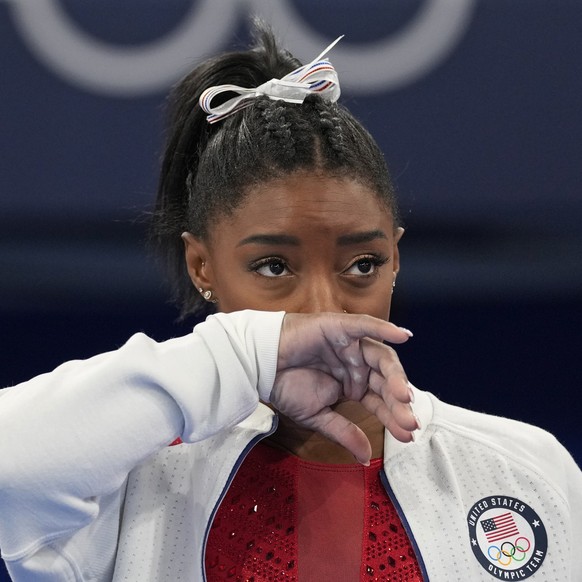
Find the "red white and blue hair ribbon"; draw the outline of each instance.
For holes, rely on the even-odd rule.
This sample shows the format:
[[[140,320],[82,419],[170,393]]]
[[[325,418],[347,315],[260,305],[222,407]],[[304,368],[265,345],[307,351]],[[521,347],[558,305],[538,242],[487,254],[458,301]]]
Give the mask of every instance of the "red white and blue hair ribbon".
[[[332,43],[317,57],[309,63],[292,71],[280,79],[272,79],[255,88],[245,88],[235,85],[226,84],[208,88],[200,96],[199,103],[202,109],[209,114],[206,119],[210,123],[214,123],[242,109],[251,105],[254,99],[260,96],[266,96],[273,100],[281,100],[291,103],[302,104],[307,94],[318,94],[328,101],[334,102],[338,100],[341,92],[337,73],[328,59],[322,58],[343,38],[343,34]],[[212,100],[218,95],[225,92],[233,92],[239,94],[216,107],[211,106]]]

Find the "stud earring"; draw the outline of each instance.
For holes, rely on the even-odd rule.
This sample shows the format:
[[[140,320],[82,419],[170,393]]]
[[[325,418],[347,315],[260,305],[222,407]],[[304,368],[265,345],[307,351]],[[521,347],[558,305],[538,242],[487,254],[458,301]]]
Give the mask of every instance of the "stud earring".
[[[215,298],[213,298],[213,294],[211,290],[206,290],[205,292],[202,288],[198,288],[198,290],[201,294],[205,301],[213,303],[217,303],[219,301]]]

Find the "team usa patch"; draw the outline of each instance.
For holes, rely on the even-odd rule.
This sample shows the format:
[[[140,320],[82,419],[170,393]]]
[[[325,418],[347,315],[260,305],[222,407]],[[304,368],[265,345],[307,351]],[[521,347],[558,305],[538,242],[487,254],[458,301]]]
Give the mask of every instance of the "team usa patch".
[[[523,580],[530,577],[540,569],[547,553],[547,533],[544,525],[537,513],[530,506],[515,498],[500,495],[485,497],[474,504],[468,514],[467,519],[472,549],[479,563],[495,578],[502,580]]]

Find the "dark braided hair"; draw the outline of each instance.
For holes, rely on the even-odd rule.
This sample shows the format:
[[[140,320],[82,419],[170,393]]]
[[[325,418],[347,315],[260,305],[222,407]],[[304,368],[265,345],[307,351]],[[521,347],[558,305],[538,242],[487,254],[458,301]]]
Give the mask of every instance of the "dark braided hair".
[[[203,62],[177,84],[170,96],[170,119],[159,184],[157,202],[152,224],[152,238],[160,253],[174,291],[174,299],[180,304],[183,316],[206,305],[188,277],[181,234],[187,230],[200,239],[207,239],[214,218],[232,213],[252,187],[303,169],[356,180],[377,194],[398,223],[398,212],[394,192],[383,156],[373,138],[345,107],[324,100],[316,95],[308,96],[301,105],[260,97],[250,106],[212,125],[206,121],[206,114],[197,103],[201,94],[208,87],[225,84],[255,87],[273,78],[280,78],[301,65],[291,54],[279,48],[271,31],[260,23],[255,23],[255,44],[250,50],[223,54]],[[229,94],[213,99],[213,105],[228,99]]]

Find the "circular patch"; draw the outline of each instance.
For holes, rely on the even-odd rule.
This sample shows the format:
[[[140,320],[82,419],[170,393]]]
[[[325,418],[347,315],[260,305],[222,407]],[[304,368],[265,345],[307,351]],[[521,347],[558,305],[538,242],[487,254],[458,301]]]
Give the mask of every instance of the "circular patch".
[[[539,570],[546,556],[547,550],[547,535],[545,527],[537,513],[530,506],[515,498],[500,495],[485,497],[474,504],[468,513],[467,520],[472,550],[479,563],[494,577],[503,580],[522,580],[528,578]]]

